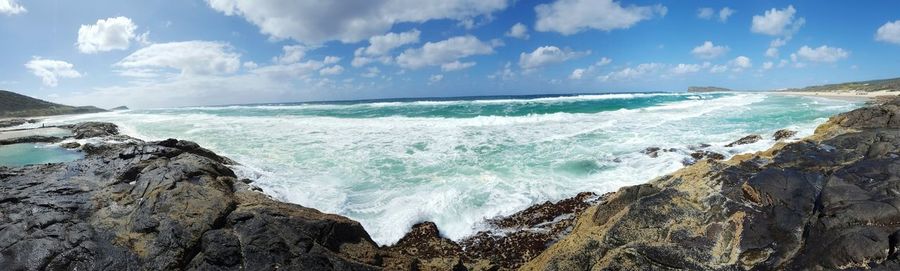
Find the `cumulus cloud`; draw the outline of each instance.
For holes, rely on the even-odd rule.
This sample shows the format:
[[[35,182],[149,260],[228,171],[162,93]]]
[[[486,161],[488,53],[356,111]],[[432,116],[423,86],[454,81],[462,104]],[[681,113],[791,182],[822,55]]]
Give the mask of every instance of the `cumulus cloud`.
[[[709,72],[712,73],[719,73],[727,71],[728,67],[725,65],[714,65],[709,68]]]
[[[768,10],[762,15],[755,15],[752,19],[751,32],[774,36],[790,36],[797,32],[806,23],[804,18],[794,18],[797,10],[791,5],[786,8],[780,10],[775,8]]]
[[[380,70],[379,68],[375,67],[370,67],[366,69],[366,72],[362,73],[361,76],[368,78],[373,78],[379,75],[381,71]]]
[[[241,16],[249,22],[259,27],[261,32],[275,39],[293,39],[301,43],[318,44],[333,40],[337,40],[348,43],[355,42],[387,32],[394,24],[408,22],[423,22],[439,19],[464,20],[505,9],[508,5],[508,0],[421,0],[417,1],[399,0],[374,1],[366,0],[331,1],[307,0],[280,0],[258,1],[222,0],[206,0],[211,8],[230,16]]]
[[[441,81],[444,77],[444,75],[440,74],[436,74],[431,76],[430,75],[429,82],[431,83],[435,83]]]
[[[225,43],[205,41],[187,41],[181,42],[160,43],[141,48],[113,65],[128,70],[143,70],[158,74],[167,69],[176,69],[183,75],[196,75],[223,74],[236,72],[241,65],[240,55],[234,52],[232,47]]]
[[[706,41],[702,44],[692,49],[691,53],[695,56],[702,59],[713,59],[720,56],[730,50],[727,46],[719,46],[715,45],[710,41]]]
[[[704,62],[703,64],[679,64],[671,68],[670,72],[676,75],[680,75],[699,72],[702,69],[710,66],[712,64],[708,62]]]
[[[556,31],[566,36],[590,29],[606,31],[629,28],[641,21],[664,16],[667,12],[667,8],[661,5],[647,6],[639,6],[633,5],[623,6],[618,2],[611,0],[557,0],[550,4],[542,4],[535,7],[537,18],[535,30],[543,32]]]
[[[137,27],[130,18],[120,16],[118,17],[97,20],[96,24],[90,25],[81,25],[78,31],[77,46],[80,52],[85,53],[94,53],[115,50],[124,50],[129,48],[132,40],[147,42],[147,32],[143,35],[136,35],[135,31]]]
[[[326,56],[323,61],[323,63],[327,65],[330,64],[334,64],[340,62],[340,61],[342,58],[341,57],[333,56]]]
[[[288,63],[294,63],[299,61],[305,57],[307,51],[308,51],[312,48],[302,45],[287,45],[282,47],[282,51],[283,51],[282,55],[274,57],[273,61],[277,63],[287,64]]]
[[[45,59],[38,57],[33,57],[33,59],[26,63],[24,66],[36,76],[41,78],[44,85],[51,87],[57,87],[60,78],[77,78],[83,75],[74,69],[74,65],[64,61],[58,60]]]
[[[493,54],[495,45],[487,42],[483,42],[471,35],[453,37],[442,41],[425,43],[421,48],[408,49],[396,57],[397,64],[404,68],[412,69],[416,69],[428,66],[435,66],[450,63],[469,56]]]
[[[742,71],[743,69],[747,69],[752,67],[752,64],[751,59],[745,56],[739,56],[729,62],[729,64],[734,68],[731,68],[735,71]]]
[[[409,31],[400,33],[389,33],[382,35],[374,36],[369,39],[369,46],[358,48],[354,53],[354,58],[350,65],[357,67],[361,67],[374,62],[380,62],[384,64],[389,64],[392,60],[391,56],[386,56],[389,52],[404,45],[417,43],[419,42],[420,30],[414,29]]]
[[[770,61],[765,61],[767,62],[764,62],[762,67],[764,71],[772,68],[774,67],[774,63]]]
[[[603,57],[595,63],[590,65],[586,68],[578,68],[573,70],[572,74],[570,74],[569,78],[574,80],[578,80],[589,74],[593,73],[596,70],[603,66],[610,64],[612,61],[612,59],[605,57]]]
[[[477,64],[474,62],[467,62],[453,61],[455,62],[446,63],[441,65],[441,69],[446,72],[449,71],[454,71],[466,69],[474,66]]]
[[[529,38],[528,29],[528,27],[521,23],[517,23],[511,27],[509,31],[505,33],[506,36],[521,39],[527,39]]]
[[[408,44],[417,43],[419,42],[420,30],[414,29],[410,31],[399,33],[388,33],[384,35],[374,36],[369,39],[370,46],[366,47],[363,51],[366,55],[376,56],[385,54],[396,48]]]
[[[615,81],[622,80],[635,79],[647,74],[653,73],[658,71],[664,68],[666,66],[664,64],[656,63],[643,63],[633,67],[628,67],[618,71],[611,72],[605,75],[598,77],[603,81]]]
[[[717,13],[718,20],[721,22],[727,22],[727,19],[737,11],[728,7],[724,7],[719,10],[718,13],[712,8],[705,7],[703,8],[699,8],[697,12],[697,17],[701,19],[709,20],[713,18]]]
[[[339,75],[340,74],[344,71],[344,68],[340,65],[336,65],[324,68],[323,68],[319,71],[320,75],[327,76]]]
[[[900,20],[892,22],[888,22],[883,25],[877,29],[875,36],[875,40],[877,41],[890,42],[888,43],[900,44]]]
[[[582,79],[586,70],[581,68],[580,68],[573,70],[569,77],[569,79],[577,80]]]
[[[524,69],[535,69],[546,65],[563,62],[567,60],[590,54],[590,51],[583,52],[579,52],[568,50],[569,49],[564,50],[554,46],[542,46],[529,53],[520,53],[519,66]]]
[[[13,15],[17,14],[26,13],[27,9],[23,6],[20,4],[18,4],[16,0],[0,0],[0,14]]]
[[[835,62],[842,59],[849,57],[849,52],[841,48],[831,47],[824,45],[817,48],[812,48],[808,46],[804,46],[799,49],[796,54],[795,62],[797,58],[804,60],[815,62]]]

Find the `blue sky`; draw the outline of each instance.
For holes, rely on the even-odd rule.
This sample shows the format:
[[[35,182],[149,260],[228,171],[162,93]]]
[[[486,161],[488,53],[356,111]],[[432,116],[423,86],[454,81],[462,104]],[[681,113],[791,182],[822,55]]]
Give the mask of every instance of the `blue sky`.
[[[750,90],[771,89],[899,76],[900,61],[900,1],[638,1],[586,0],[512,1],[505,0],[287,1],[188,0],[182,1],[54,1],[0,0],[0,88],[62,103],[82,105],[152,107],[370,98],[643,91],[680,91],[691,85],[711,85]]]

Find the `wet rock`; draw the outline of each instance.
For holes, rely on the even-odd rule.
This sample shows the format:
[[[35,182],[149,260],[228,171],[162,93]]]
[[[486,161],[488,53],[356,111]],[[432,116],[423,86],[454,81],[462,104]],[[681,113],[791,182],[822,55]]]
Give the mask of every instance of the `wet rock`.
[[[100,137],[118,135],[118,127],[112,123],[98,122],[86,122],[68,126],[66,127],[71,129],[76,139],[81,139],[95,137]]]
[[[660,152],[675,152],[678,150],[674,148],[664,149],[662,149],[658,147],[649,147],[641,151],[642,154],[646,154],[652,158],[656,158],[658,157]]]
[[[68,149],[75,149],[80,147],[81,145],[80,143],[76,142],[68,142],[60,144],[60,147]]]
[[[582,213],[570,234],[524,265],[521,270],[663,270],[676,269],[699,270],[819,270],[854,269],[896,270],[900,265],[897,249],[900,237],[900,193],[895,191],[900,184],[900,126],[895,121],[900,109],[891,103],[839,114],[818,128],[815,136],[797,142],[777,145],[769,150],[754,154],[738,155],[727,161],[704,160],[643,185],[622,188],[598,205]]]
[[[322,213],[299,205],[277,202],[263,194],[252,191],[246,183],[238,181],[231,170],[221,162],[227,160],[190,142],[174,140],[163,142],[141,142],[85,144],[85,158],[71,162],[11,168],[0,167],[0,252],[0,265],[6,270],[167,270],[190,269],[217,270],[270,270],[275,269],[300,270],[380,270],[382,253],[360,224],[344,217]],[[74,125],[83,135],[109,135],[116,130],[102,124]]]
[[[727,147],[733,147],[739,145],[751,144],[757,142],[763,138],[759,135],[749,135],[744,137],[726,145],[724,146]]]
[[[17,126],[22,125],[28,123],[36,123],[37,121],[38,120],[30,119],[8,119],[6,120],[0,120],[0,128],[3,128]]]
[[[63,140],[62,138],[51,136],[31,135],[33,136],[28,136],[8,139],[4,139],[0,140],[0,145],[7,145],[25,143],[55,143]]]
[[[708,151],[696,151],[690,154],[693,159],[699,160],[704,159],[718,160],[722,160],[725,159],[725,155],[716,152]]]
[[[773,134],[773,139],[777,141],[784,139],[788,139],[792,137],[797,134],[797,131],[790,130],[786,129],[782,129],[777,131]]]

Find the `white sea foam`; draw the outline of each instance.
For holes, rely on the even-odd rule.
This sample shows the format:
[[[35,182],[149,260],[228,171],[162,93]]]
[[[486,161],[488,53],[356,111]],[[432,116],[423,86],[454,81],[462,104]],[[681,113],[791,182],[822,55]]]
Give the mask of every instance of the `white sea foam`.
[[[240,176],[254,179],[269,194],[279,199],[350,217],[361,222],[378,244],[391,244],[403,236],[412,224],[425,220],[434,221],[448,238],[460,239],[478,230],[484,218],[509,214],[539,202],[565,198],[582,191],[605,192],[640,183],[682,167],[682,160],[688,157],[688,146],[704,143],[713,145],[708,149],[728,155],[765,149],[773,143],[769,136],[777,129],[788,128],[800,131],[799,136],[806,136],[829,115],[856,106],[847,102],[758,94],[738,94],[712,98],[702,95],[670,94],[612,94],[514,100],[408,102],[354,105],[371,107],[386,106],[446,105],[456,103],[550,103],[582,99],[632,99],[669,95],[683,95],[683,100],[641,108],[587,113],[563,112],[520,116],[432,117],[389,116],[373,118],[356,118],[298,115],[243,115],[243,110],[293,109],[298,106],[243,106],[122,112],[69,116],[47,119],[48,123],[70,123],[88,120],[110,121],[120,125],[125,133],[143,139],[157,140],[172,137],[191,140],[242,163],[234,169]],[[761,133],[766,140],[733,148],[722,146],[749,133]],[[651,158],[638,152],[651,146],[680,149]],[[348,105],[307,105],[340,110]]]

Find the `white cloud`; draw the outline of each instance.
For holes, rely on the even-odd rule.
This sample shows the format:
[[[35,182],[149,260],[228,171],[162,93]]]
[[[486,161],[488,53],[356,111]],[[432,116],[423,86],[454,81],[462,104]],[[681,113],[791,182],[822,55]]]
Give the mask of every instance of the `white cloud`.
[[[719,73],[727,71],[728,67],[725,65],[713,65],[709,70],[710,73]]]
[[[0,14],[13,15],[17,14],[26,13],[27,9],[23,6],[20,4],[18,4],[16,0],[0,0]]]
[[[323,68],[319,71],[320,75],[326,76],[337,75],[341,74],[344,70],[344,68],[340,65],[334,65],[334,66]]]
[[[247,69],[254,69],[258,67],[258,64],[252,61],[248,61],[243,63],[243,67]]]
[[[751,68],[752,64],[751,59],[745,56],[739,56],[731,61],[730,60],[731,67],[732,66],[734,71],[740,71],[744,69]]]
[[[493,74],[486,76],[490,79],[499,79],[504,80],[504,81],[513,79],[516,75],[513,71],[511,62],[507,62],[504,66],[503,69],[499,70]]]
[[[429,79],[430,83],[435,83],[441,81],[444,77],[444,75],[440,74],[434,74],[436,75],[432,75]]]
[[[366,47],[363,52],[367,55],[374,56],[384,55],[394,49],[407,44],[418,43],[421,31],[414,29],[410,31],[399,33],[388,33],[384,35],[370,37],[369,40],[370,46]]]
[[[327,65],[332,64],[334,64],[340,62],[341,58],[342,57],[332,56],[326,56],[323,61],[323,63]]]
[[[359,0],[337,1],[302,0],[249,1],[231,0],[206,0],[211,8],[230,16],[240,16],[260,28],[261,32],[275,39],[293,39],[301,43],[318,44],[333,40],[338,40],[348,43],[355,42],[387,32],[394,24],[408,22],[423,22],[439,19],[464,20],[505,9],[508,5],[508,0],[389,0],[381,1]]]
[[[883,25],[877,29],[875,37],[875,41],[882,41],[891,43],[900,44],[900,20],[892,22],[888,22]]]
[[[441,65],[441,69],[446,72],[449,71],[454,71],[466,69],[474,66],[477,64],[474,62],[467,62],[453,61],[455,62],[446,63]]]
[[[282,47],[283,53],[282,55],[274,57],[273,62],[285,64],[298,62],[305,57],[307,51],[308,51],[312,48],[302,45],[287,45]]]
[[[97,20],[96,24],[90,25],[81,25],[78,31],[77,46],[80,52],[85,53],[94,53],[115,50],[123,50],[128,49],[132,40],[147,42],[147,38],[148,32],[138,37],[135,33],[137,27],[130,18],[121,16],[117,17]]]
[[[702,59],[713,59],[720,56],[730,50],[727,46],[718,46],[714,45],[711,41],[706,41],[701,45],[696,47],[690,52],[695,56]]]
[[[224,43],[205,41],[187,41],[183,42],[157,43],[140,49],[122,59],[114,65],[129,70],[133,69],[150,70],[156,73],[160,73],[166,68],[178,70],[183,75],[202,75],[232,73],[237,71],[241,65],[240,54],[234,53],[231,46]]]
[[[774,63],[770,61],[766,61],[768,62],[764,62],[762,67],[764,71],[772,68],[774,67]]]
[[[715,13],[715,10],[712,8],[705,7],[703,8],[699,8],[697,13],[697,17],[702,19],[706,19],[707,20],[712,18]]]
[[[774,36],[790,36],[797,32],[801,26],[802,27],[805,22],[805,18],[799,18],[795,19],[796,9],[791,5],[784,9],[779,10],[775,8],[765,11],[764,15],[754,15],[752,19],[751,31],[755,33],[759,33]]]
[[[651,19],[657,16],[665,16],[667,8],[661,5],[647,6],[623,6],[618,2],[611,0],[557,0],[550,4],[542,4],[535,7],[537,18],[535,30],[543,32],[556,31],[566,36],[590,29],[609,31],[617,29],[626,29],[641,21]]]
[[[472,35],[453,37],[442,41],[425,43],[421,48],[408,49],[396,57],[397,64],[404,68],[412,69],[416,69],[428,66],[434,66],[446,64],[468,56],[490,54],[494,53],[494,45],[489,43],[483,42]]]
[[[375,67],[368,67],[365,73],[361,74],[361,76],[369,78],[373,78],[379,75],[381,71],[380,70],[379,68]]]
[[[712,8],[705,7],[703,8],[699,8],[697,12],[697,17],[701,19],[710,20],[716,15],[716,11]],[[728,18],[736,12],[735,10],[728,7],[722,7],[718,12],[718,18],[720,22],[726,22]]]
[[[680,75],[699,72],[704,66],[708,66],[711,65],[707,62],[703,64],[679,64],[677,65],[671,69],[671,73],[678,75]]]
[[[604,66],[611,63],[612,61],[612,59],[606,57],[602,57],[601,60],[596,63],[595,66]]]
[[[524,24],[520,23],[517,23],[511,27],[509,31],[505,34],[506,36],[521,39],[527,39],[529,38],[528,29]]]
[[[659,63],[644,63],[638,65],[634,67],[628,67],[618,71],[607,73],[609,74],[599,77],[603,81],[613,81],[620,80],[635,79],[649,73],[653,73],[658,71],[666,66]]]
[[[25,67],[31,71],[36,76],[40,77],[45,86],[56,87],[60,78],[77,78],[83,75],[74,69],[74,65],[64,61],[59,60],[43,59],[39,57],[33,57],[33,59],[26,63]]]
[[[586,70],[584,69],[579,68],[574,70],[573,71],[569,77],[570,79],[577,80],[582,79],[583,76]]]
[[[719,20],[722,22],[726,22],[728,18],[736,12],[735,10],[728,7],[723,7],[719,12]]]
[[[815,62],[835,62],[842,59],[847,58],[850,53],[841,48],[831,47],[823,45],[817,48],[811,48],[808,46],[803,46],[797,51],[796,56],[804,60]]]
[[[777,58],[779,54],[779,52],[778,48],[772,47],[771,47],[767,49],[765,53],[765,56],[773,58]]]
[[[520,53],[519,66],[525,69],[535,69],[546,65],[563,62],[570,59],[579,57],[590,54],[590,51],[583,52],[579,52],[568,50],[569,49],[564,50],[554,46],[542,46],[529,53]]]

